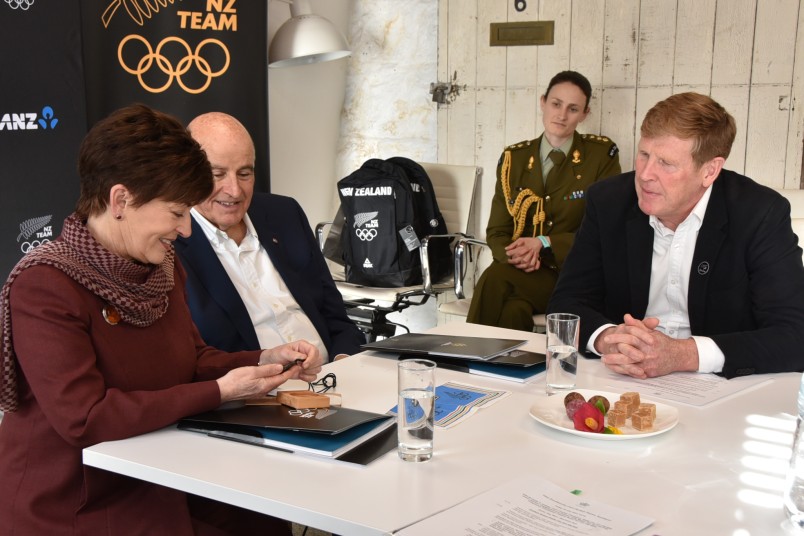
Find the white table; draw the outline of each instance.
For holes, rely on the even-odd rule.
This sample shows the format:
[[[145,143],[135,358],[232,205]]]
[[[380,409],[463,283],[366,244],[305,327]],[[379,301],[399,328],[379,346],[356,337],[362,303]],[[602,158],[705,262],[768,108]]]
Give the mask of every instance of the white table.
[[[529,416],[529,407],[545,395],[543,377],[526,385],[445,370],[437,371],[439,385],[448,380],[506,390],[513,393],[450,430],[436,430],[434,458],[423,464],[403,463],[393,450],[367,467],[290,454],[177,430],[173,427],[129,439],[99,444],[84,450],[85,464],[222,501],[335,533],[350,536],[388,534],[518,476],[531,472],[569,490],[580,489],[584,496],[655,518],[657,522],[638,534],[645,536],[659,534],[754,536],[779,533],[783,518],[780,496],[791,441],[799,374],[779,374],[763,385],[702,409],[677,404],[681,422],[672,430],[658,436],[627,441],[600,441],[549,429]],[[326,370],[335,372],[345,405],[383,413],[396,404],[396,360],[362,354],[327,365]],[[520,338],[523,333],[460,323],[438,327],[433,332]],[[598,360],[580,360],[578,388],[598,388],[603,368]],[[543,335],[533,334],[527,347],[540,351],[544,345]]]

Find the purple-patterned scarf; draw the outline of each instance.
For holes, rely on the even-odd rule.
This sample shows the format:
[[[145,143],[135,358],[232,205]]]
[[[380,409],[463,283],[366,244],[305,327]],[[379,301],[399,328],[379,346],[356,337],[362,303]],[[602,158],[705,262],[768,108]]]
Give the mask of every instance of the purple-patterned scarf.
[[[139,264],[122,258],[106,249],[91,236],[86,225],[75,213],[65,219],[62,233],[57,240],[42,245],[32,250],[14,267],[0,293],[0,329],[2,333],[2,364],[0,368],[0,409],[7,412],[14,412],[18,408],[17,375],[11,325],[10,298],[11,286],[18,275],[27,268],[42,264],[56,267],[97,296],[105,300],[119,312],[121,320],[140,327],[151,325],[168,310],[168,293],[173,287],[174,254],[171,249],[160,266]]]

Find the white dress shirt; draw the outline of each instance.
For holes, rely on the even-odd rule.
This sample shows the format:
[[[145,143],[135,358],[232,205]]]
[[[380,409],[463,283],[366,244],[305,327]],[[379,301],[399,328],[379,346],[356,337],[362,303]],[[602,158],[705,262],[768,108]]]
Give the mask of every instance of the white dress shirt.
[[[699,230],[702,224],[711,194],[711,186],[705,192],[686,219],[673,231],[663,225],[656,216],[649,216],[649,222],[654,230],[653,250],[648,305],[645,316],[658,318],[660,322],[657,330],[672,338],[679,339],[692,338],[696,343],[699,359],[698,372],[721,372],[726,357],[711,338],[691,335],[688,301],[688,292],[691,267]],[[598,335],[605,329],[614,324],[606,324],[595,331],[588,342],[587,349],[595,353],[594,343]]]
[[[252,321],[261,348],[269,349],[282,344],[303,339],[317,346],[325,363],[328,358],[328,353],[314,326],[293,297],[260,241],[247,213],[244,217],[246,235],[239,246],[226,233],[215,226],[193,208],[190,213],[200,226],[241,298]]]

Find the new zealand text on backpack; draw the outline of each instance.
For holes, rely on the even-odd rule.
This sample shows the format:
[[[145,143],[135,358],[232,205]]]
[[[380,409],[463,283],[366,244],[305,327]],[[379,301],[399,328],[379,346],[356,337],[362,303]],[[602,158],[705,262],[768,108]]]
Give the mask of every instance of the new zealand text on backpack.
[[[403,157],[394,157],[386,160],[369,159],[360,168],[338,182],[338,188],[344,220],[341,236],[346,282],[377,287],[398,287],[422,284],[420,252],[420,239],[428,235],[448,233],[445,222],[439,210],[430,178],[418,163]],[[430,271],[434,280],[442,279],[452,268],[452,258],[449,240],[441,239],[430,243],[428,247]]]

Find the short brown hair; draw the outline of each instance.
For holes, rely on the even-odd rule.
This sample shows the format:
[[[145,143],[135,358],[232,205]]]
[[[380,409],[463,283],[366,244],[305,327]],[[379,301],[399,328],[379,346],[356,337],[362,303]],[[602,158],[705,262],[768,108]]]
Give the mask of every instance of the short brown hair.
[[[192,206],[207,198],[213,191],[213,179],[211,167],[202,148],[190,135],[178,119],[142,104],[135,104],[117,110],[94,125],[81,143],[78,161],[78,172],[80,179],[80,195],[76,207],[77,214],[83,218],[102,213],[106,208],[112,186],[122,184],[131,192],[133,205],[139,206],[156,199]]]
[[[685,140],[693,140],[692,159],[698,167],[715,157],[728,157],[736,135],[736,126],[733,117],[718,103],[706,95],[692,92],[686,92],[674,95],[654,105],[645,116],[640,129],[642,137],[653,138],[670,135]]]
[[[558,73],[551,79],[545,92],[544,96],[545,100],[549,94],[551,89],[556,85],[562,83],[571,83],[578,87],[586,97],[585,111],[589,111],[589,104],[592,94],[592,88],[588,79],[580,73],[575,71],[563,71]]]

